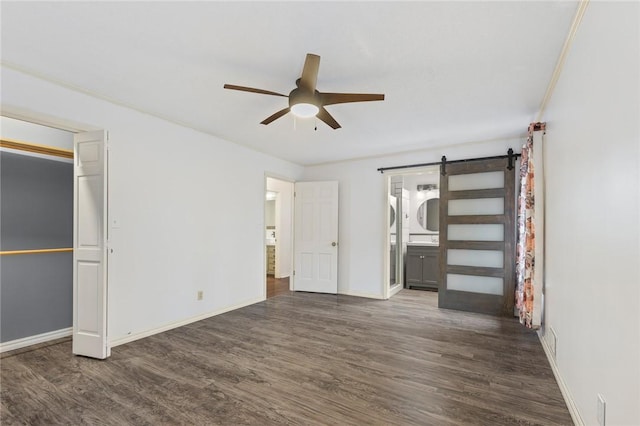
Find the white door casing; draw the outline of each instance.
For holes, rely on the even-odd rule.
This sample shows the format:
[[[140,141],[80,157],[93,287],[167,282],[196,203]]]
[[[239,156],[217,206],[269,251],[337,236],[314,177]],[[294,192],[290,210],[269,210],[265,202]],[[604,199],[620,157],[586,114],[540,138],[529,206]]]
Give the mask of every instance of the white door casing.
[[[101,359],[107,358],[110,354],[107,338],[107,159],[107,147],[105,130],[75,134],[74,139],[74,233],[73,242],[74,246],[73,265],[73,339],[72,350],[74,354]]]
[[[293,290],[300,291],[337,294],[338,217],[338,181],[325,181],[323,182],[300,182],[295,184],[295,215],[294,283]]]

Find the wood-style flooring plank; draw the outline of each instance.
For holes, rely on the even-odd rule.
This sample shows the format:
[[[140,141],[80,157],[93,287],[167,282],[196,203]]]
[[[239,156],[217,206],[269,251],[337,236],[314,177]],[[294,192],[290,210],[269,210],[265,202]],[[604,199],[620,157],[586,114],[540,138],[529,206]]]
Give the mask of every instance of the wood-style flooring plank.
[[[537,337],[514,320],[437,308],[437,293],[405,289],[388,301],[343,296],[290,292],[286,291],[263,302],[114,348],[110,359],[100,361],[72,355],[70,340],[4,355],[0,363],[1,379],[0,424],[5,425],[99,424],[104,425],[363,425],[571,425],[571,419]]]
[[[267,299],[282,294],[286,294],[290,292],[289,287],[289,277],[281,278],[276,278],[268,274],[266,278],[267,282]]]

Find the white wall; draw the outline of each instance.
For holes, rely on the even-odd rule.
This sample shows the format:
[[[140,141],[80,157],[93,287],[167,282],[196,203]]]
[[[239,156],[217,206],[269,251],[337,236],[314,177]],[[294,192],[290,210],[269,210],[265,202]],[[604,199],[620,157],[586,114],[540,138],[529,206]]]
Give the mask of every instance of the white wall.
[[[3,66],[2,71],[2,109],[51,121],[65,123],[84,129],[107,129],[110,133],[110,222],[117,221],[118,227],[110,226],[113,253],[109,265],[109,340],[118,344],[157,329],[264,299],[264,223],[265,173],[270,172],[294,180],[301,175],[301,167],[181,126],[56,85]],[[204,300],[196,301],[197,290],[204,290]]]
[[[549,338],[548,326],[557,332],[557,367],[583,422],[588,425],[597,425],[597,393],[602,394],[606,401],[606,425],[640,425],[640,310],[639,145],[639,77],[639,3],[590,2],[552,98],[543,118],[548,124],[545,142],[546,196],[546,243],[545,338]]]
[[[270,177],[266,177],[266,186],[267,190],[277,192],[278,194],[276,199],[275,216],[277,236],[276,241],[276,253],[275,278],[282,278],[291,276],[293,268],[293,236],[292,232],[293,228],[293,195],[294,187],[293,183]]]
[[[57,129],[2,116],[0,118],[0,133],[3,138],[12,139],[17,141],[37,144],[73,150],[73,133]]]
[[[265,200],[265,227],[276,227],[276,200]]]
[[[388,198],[385,176],[378,172],[376,168],[439,161],[443,154],[450,160],[498,155],[505,155],[510,147],[519,152],[524,139],[514,139],[474,143],[445,148],[377,158],[306,167],[304,171],[304,180],[339,180],[339,240],[338,263],[338,293],[381,298],[384,294],[384,262],[389,253],[386,249],[386,240],[389,227],[387,222]],[[525,132],[528,122],[522,125]]]

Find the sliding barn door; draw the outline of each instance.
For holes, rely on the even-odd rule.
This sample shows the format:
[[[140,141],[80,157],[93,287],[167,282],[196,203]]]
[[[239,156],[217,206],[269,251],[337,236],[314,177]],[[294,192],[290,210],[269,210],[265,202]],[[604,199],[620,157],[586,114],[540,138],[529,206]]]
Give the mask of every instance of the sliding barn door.
[[[107,155],[105,131],[78,133],[74,138],[74,211],[73,308],[73,337],[72,350],[74,354],[103,359],[110,355],[107,339],[107,254],[106,250],[107,228]]]
[[[508,170],[508,158],[500,158],[447,164],[440,180],[440,270],[439,307],[487,314],[513,316],[515,277],[515,170]]]

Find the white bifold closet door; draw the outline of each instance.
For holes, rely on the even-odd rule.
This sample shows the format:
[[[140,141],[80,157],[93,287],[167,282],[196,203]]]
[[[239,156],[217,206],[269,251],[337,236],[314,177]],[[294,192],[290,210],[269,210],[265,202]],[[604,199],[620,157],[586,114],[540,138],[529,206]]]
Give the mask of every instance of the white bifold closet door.
[[[74,223],[73,310],[73,335],[72,350],[74,354],[101,359],[107,358],[110,354],[107,335],[107,203],[108,179],[106,131],[95,131],[76,134],[74,138]]]
[[[499,158],[447,164],[440,180],[440,266],[439,307],[497,315],[513,315],[515,274],[515,169],[508,169],[508,158]]]

